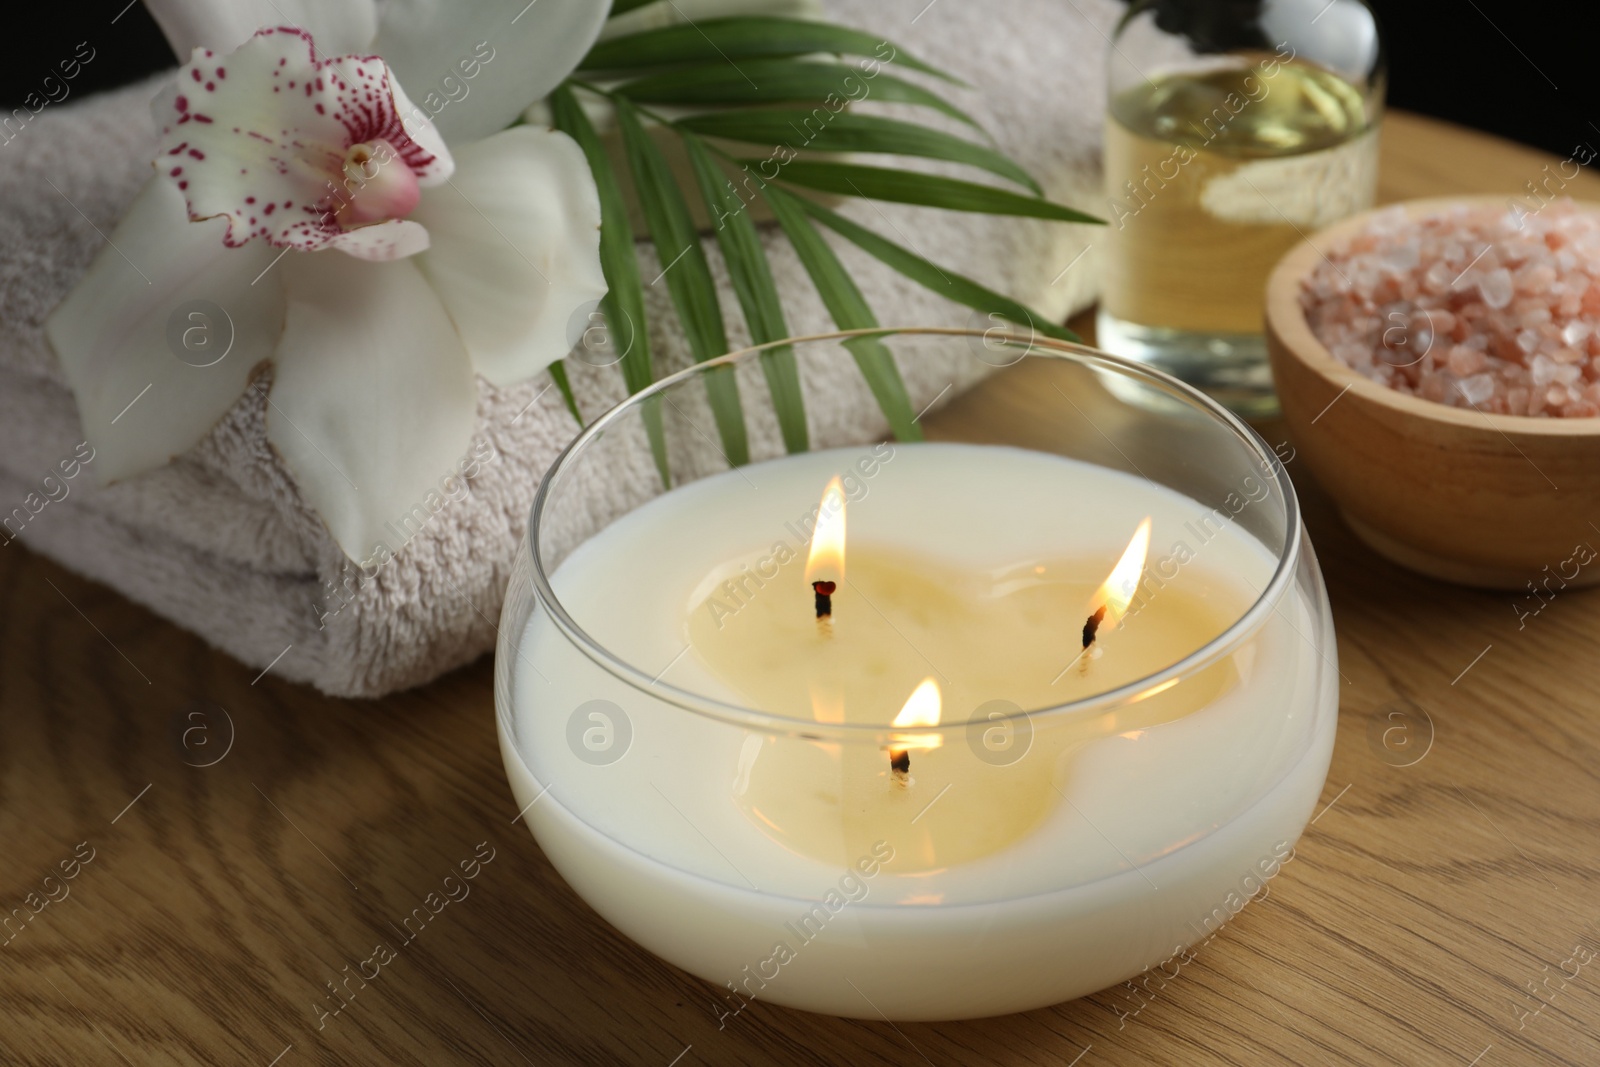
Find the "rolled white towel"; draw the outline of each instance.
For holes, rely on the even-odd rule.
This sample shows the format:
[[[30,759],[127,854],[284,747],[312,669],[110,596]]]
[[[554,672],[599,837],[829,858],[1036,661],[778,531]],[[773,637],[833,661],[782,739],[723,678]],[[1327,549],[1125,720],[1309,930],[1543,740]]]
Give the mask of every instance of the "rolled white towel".
[[[77,281],[148,175],[155,132],[147,104],[164,78],[49,108],[0,149],[0,551],[20,543],[121,591],[250,665],[341,695],[374,696],[426,681],[492,648],[501,599],[538,480],[577,427],[545,375],[504,390],[478,380],[477,473],[371,581],[361,581],[266,443],[263,390],[249,390],[204,441],[166,467],[105,488],[96,484],[74,403],[43,333],[44,318]],[[918,0],[824,0],[829,16],[878,33],[968,81],[975,91],[948,90],[1058,201],[1097,212],[1105,39],[1121,8],[1111,0],[991,0],[982,4]],[[1093,302],[1097,281],[1092,228],[854,201],[843,213],[926,255],[1059,320]],[[971,311],[917,286],[848,245],[836,245],[884,325],[961,325]],[[798,260],[780,234],[763,236],[794,332],[826,332],[832,325]],[[853,378],[838,387],[855,401],[810,414],[815,447],[883,434],[884,422]],[[903,368],[914,408],[979,377],[984,365],[916,360]],[[657,368],[663,373],[691,362],[663,285],[646,289]],[[591,418],[625,395],[616,368],[594,369],[568,360],[580,407]],[[732,344],[747,341],[731,285],[708,238]],[[777,451],[777,427],[752,417],[752,451]],[[741,385],[756,397],[765,390],[757,374]],[[704,445],[684,438],[671,444],[690,452]]]

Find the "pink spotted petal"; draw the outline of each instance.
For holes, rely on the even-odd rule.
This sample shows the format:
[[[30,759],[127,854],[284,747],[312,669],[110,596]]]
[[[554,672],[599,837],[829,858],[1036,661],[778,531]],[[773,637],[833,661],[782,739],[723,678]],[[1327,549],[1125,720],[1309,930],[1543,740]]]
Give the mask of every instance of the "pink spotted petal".
[[[454,166],[441,140],[430,136],[426,147],[412,136],[401,116],[388,70],[378,57],[344,56],[322,61],[309,34],[296,28],[264,29],[226,57],[199,48],[153,107],[163,130],[156,165],[159,173],[183,192],[191,221],[223,216],[229,222],[224,242],[234,248],[258,236],[271,245],[309,251],[328,245],[346,233],[336,212],[352,195],[345,169],[346,152],[352,145],[387,140],[398,156],[385,165],[409,167],[421,184],[446,178]]]
[[[418,184],[424,188],[441,185],[448,181],[453,170],[450,154],[442,137],[424,109],[413,104],[390,69],[389,76],[389,88],[406,132],[413,142],[426,152],[444,161],[446,166],[429,168],[417,173]]]
[[[423,225],[407,220],[395,219],[383,223],[342,232],[330,239],[326,247],[340,250],[356,258],[372,261],[387,261],[405,258],[430,248],[430,234]]]

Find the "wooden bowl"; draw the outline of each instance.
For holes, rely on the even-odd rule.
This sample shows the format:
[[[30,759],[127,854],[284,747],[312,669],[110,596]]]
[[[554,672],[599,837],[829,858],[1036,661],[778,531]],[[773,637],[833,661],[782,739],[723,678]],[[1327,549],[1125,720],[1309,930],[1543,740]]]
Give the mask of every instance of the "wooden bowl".
[[[1302,242],[1283,258],[1269,278],[1266,294],[1265,334],[1282,410],[1298,455],[1332,497],[1356,536],[1386,559],[1429,576],[1468,585],[1528,592],[1530,583],[1548,596],[1563,587],[1600,583],[1600,561],[1591,545],[1600,541],[1600,418],[1563,419],[1488,414],[1405,395],[1370,380],[1338,361],[1313,335],[1300,304],[1301,282],[1321,263],[1323,253],[1366,224],[1375,211],[1346,219]],[[1417,200],[1403,205],[1412,216],[1427,215],[1458,204],[1506,206],[1507,196]]]

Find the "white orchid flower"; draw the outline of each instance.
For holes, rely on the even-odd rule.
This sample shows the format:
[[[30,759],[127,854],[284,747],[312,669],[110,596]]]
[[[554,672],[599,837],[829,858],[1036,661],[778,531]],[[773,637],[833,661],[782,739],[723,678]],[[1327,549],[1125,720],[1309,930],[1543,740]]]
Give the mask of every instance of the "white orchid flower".
[[[358,561],[398,547],[414,529],[401,522],[467,454],[476,419],[478,374],[497,387],[524,381],[570,351],[569,324],[606,292],[598,255],[599,199],[581,149],[562,133],[530,126],[503,127],[576,67],[600,28],[609,0],[501,4],[483,0],[386,0],[328,0],[183,4],[149,1],[176,47],[195,45],[189,61],[152,105],[161,133],[155,171],[82,280],[46,322],[105,480],[118,480],[161,465],[201,441],[268,363],[273,369],[265,436],[345,554]],[[421,79],[422,107],[400,88],[410,71]],[[379,54],[344,54],[369,45]]]
[[[452,144],[477,140],[508,127],[529,103],[545,96],[570,74],[599,35],[612,5],[604,0],[347,0],[144,0],[178,57],[190,55],[196,47],[225,52],[240,46],[260,28],[290,25],[311,31],[324,55],[355,53],[380,55],[402,85],[406,85]],[[469,61],[480,42],[485,42],[503,62],[491,62],[467,79],[461,63]]]

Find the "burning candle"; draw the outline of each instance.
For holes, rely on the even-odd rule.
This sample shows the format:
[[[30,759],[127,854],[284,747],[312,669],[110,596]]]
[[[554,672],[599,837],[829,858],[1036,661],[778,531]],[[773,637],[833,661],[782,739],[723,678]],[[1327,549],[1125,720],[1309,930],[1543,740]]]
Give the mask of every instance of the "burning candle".
[[[931,678],[927,678],[917,687],[892,723],[893,727],[910,728],[940,725],[941,720],[941,699],[937,683]],[[910,754],[913,749],[935,749],[943,743],[939,735],[919,734],[895,740],[889,750],[891,770],[897,775],[896,784],[905,785],[910,769]]]
[[[1082,629],[1082,646],[1086,650],[1092,646],[1102,627],[1108,630],[1114,628],[1131,603],[1141,579],[1150,542],[1151,522],[1148,517],[1141,522],[1127,548],[1094,598],[1094,606]]]
[[[1196,500],[1133,475],[1053,455],[989,446],[920,444],[797,455],[702,479],[647,503],[581,544],[561,565],[552,587],[592,642],[640,669],[631,683],[574,645],[549,616],[535,611],[511,640],[514,686],[500,724],[513,788],[550,859],[593,906],[635,940],[735,994],[841,1014],[876,1015],[856,990],[893,1018],[942,1018],[1020,1010],[1090,991],[1166,957],[1261,853],[1299,833],[1325,775],[1333,722],[1318,617],[1292,584],[1236,645],[1170,677],[1163,673],[1230,632],[1273,581],[1277,558],[1236,523],[1205,522],[1210,538],[1195,548]],[[585,715],[616,718],[612,735],[632,738],[620,757],[597,759],[574,742]],[[1079,712],[1022,714],[1079,702]],[[803,518],[826,482],[813,522]]]
[[[844,575],[844,546],[846,533],[845,498],[841,477],[835,476],[825,488],[818,510],[818,516],[807,559],[805,578],[813,590],[816,616],[818,620],[830,619],[832,614],[832,596]]]
[[[941,725],[943,703],[964,709],[961,726],[978,706],[1000,703],[1018,711],[1063,702],[1082,692],[1109,689],[1174,662],[1227,628],[1226,607],[1244,610],[1244,591],[1221,611],[1179,586],[1152,600],[1140,633],[1090,678],[1069,673],[1082,603],[1095,603],[1100,628],[1110,631],[1134,603],[1150,542],[1151,519],[1144,517],[1120,556],[1048,548],[1048,532],[1035,550],[998,566],[977,567],[957,554],[926,555],[882,542],[846,543],[847,503],[837,476],[824,489],[806,563],[807,582],[824,573],[843,579],[845,560],[852,559],[852,611],[813,635],[789,596],[763,589],[736,612],[728,612],[725,573],[751,573],[758,561],[725,561],[705,577],[706,601],[688,614],[691,647],[711,673],[755,707],[813,714],[819,722],[876,723],[904,730]],[[1226,666],[1196,680],[1183,697],[1149,701],[1124,713],[1044,735],[1026,766],[963,745],[946,745],[943,733],[899,733],[887,751],[775,734],[745,747],[735,799],[759,829],[791,849],[839,865],[866,851],[886,826],[906,827],[897,846],[897,872],[934,869],[1001,849],[1028,833],[1062,802],[1049,774],[1065,750],[1097,737],[1170,720],[1202,705],[1227,685]],[[958,802],[933,807],[949,793]]]
[[[1157,966],[1218,927],[1284,865],[1324,786],[1337,718],[1338,675],[1328,602],[1286,477],[1257,435],[1208,399],[1134,363],[1031,335],[883,330],[792,340],[697,365],[636,395],[586,428],[542,483],[501,620],[495,688],[502,753],[518,807],[547,857],[583,899],[632,940],[713,984],[722,1026],[755,1001],[865,1018],[951,1019],[1027,1010],[1098,990]],[[794,360],[816,437],[849,433],[844,403],[871,405],[870,386],[847,368],[884,374],[885,358],[964,381],[974,354],[991,364],[1000,348],[1020,362],[1002,373],[1053,386],[1028,395],[1031,420],[945,420],[944,431],[977,435],[981,443],[886,444],[778,457],[781,390],[758,388],[769,357]],[[751,455],[773,457],[730,469],[707,428],[733,380],[744,382]]]

